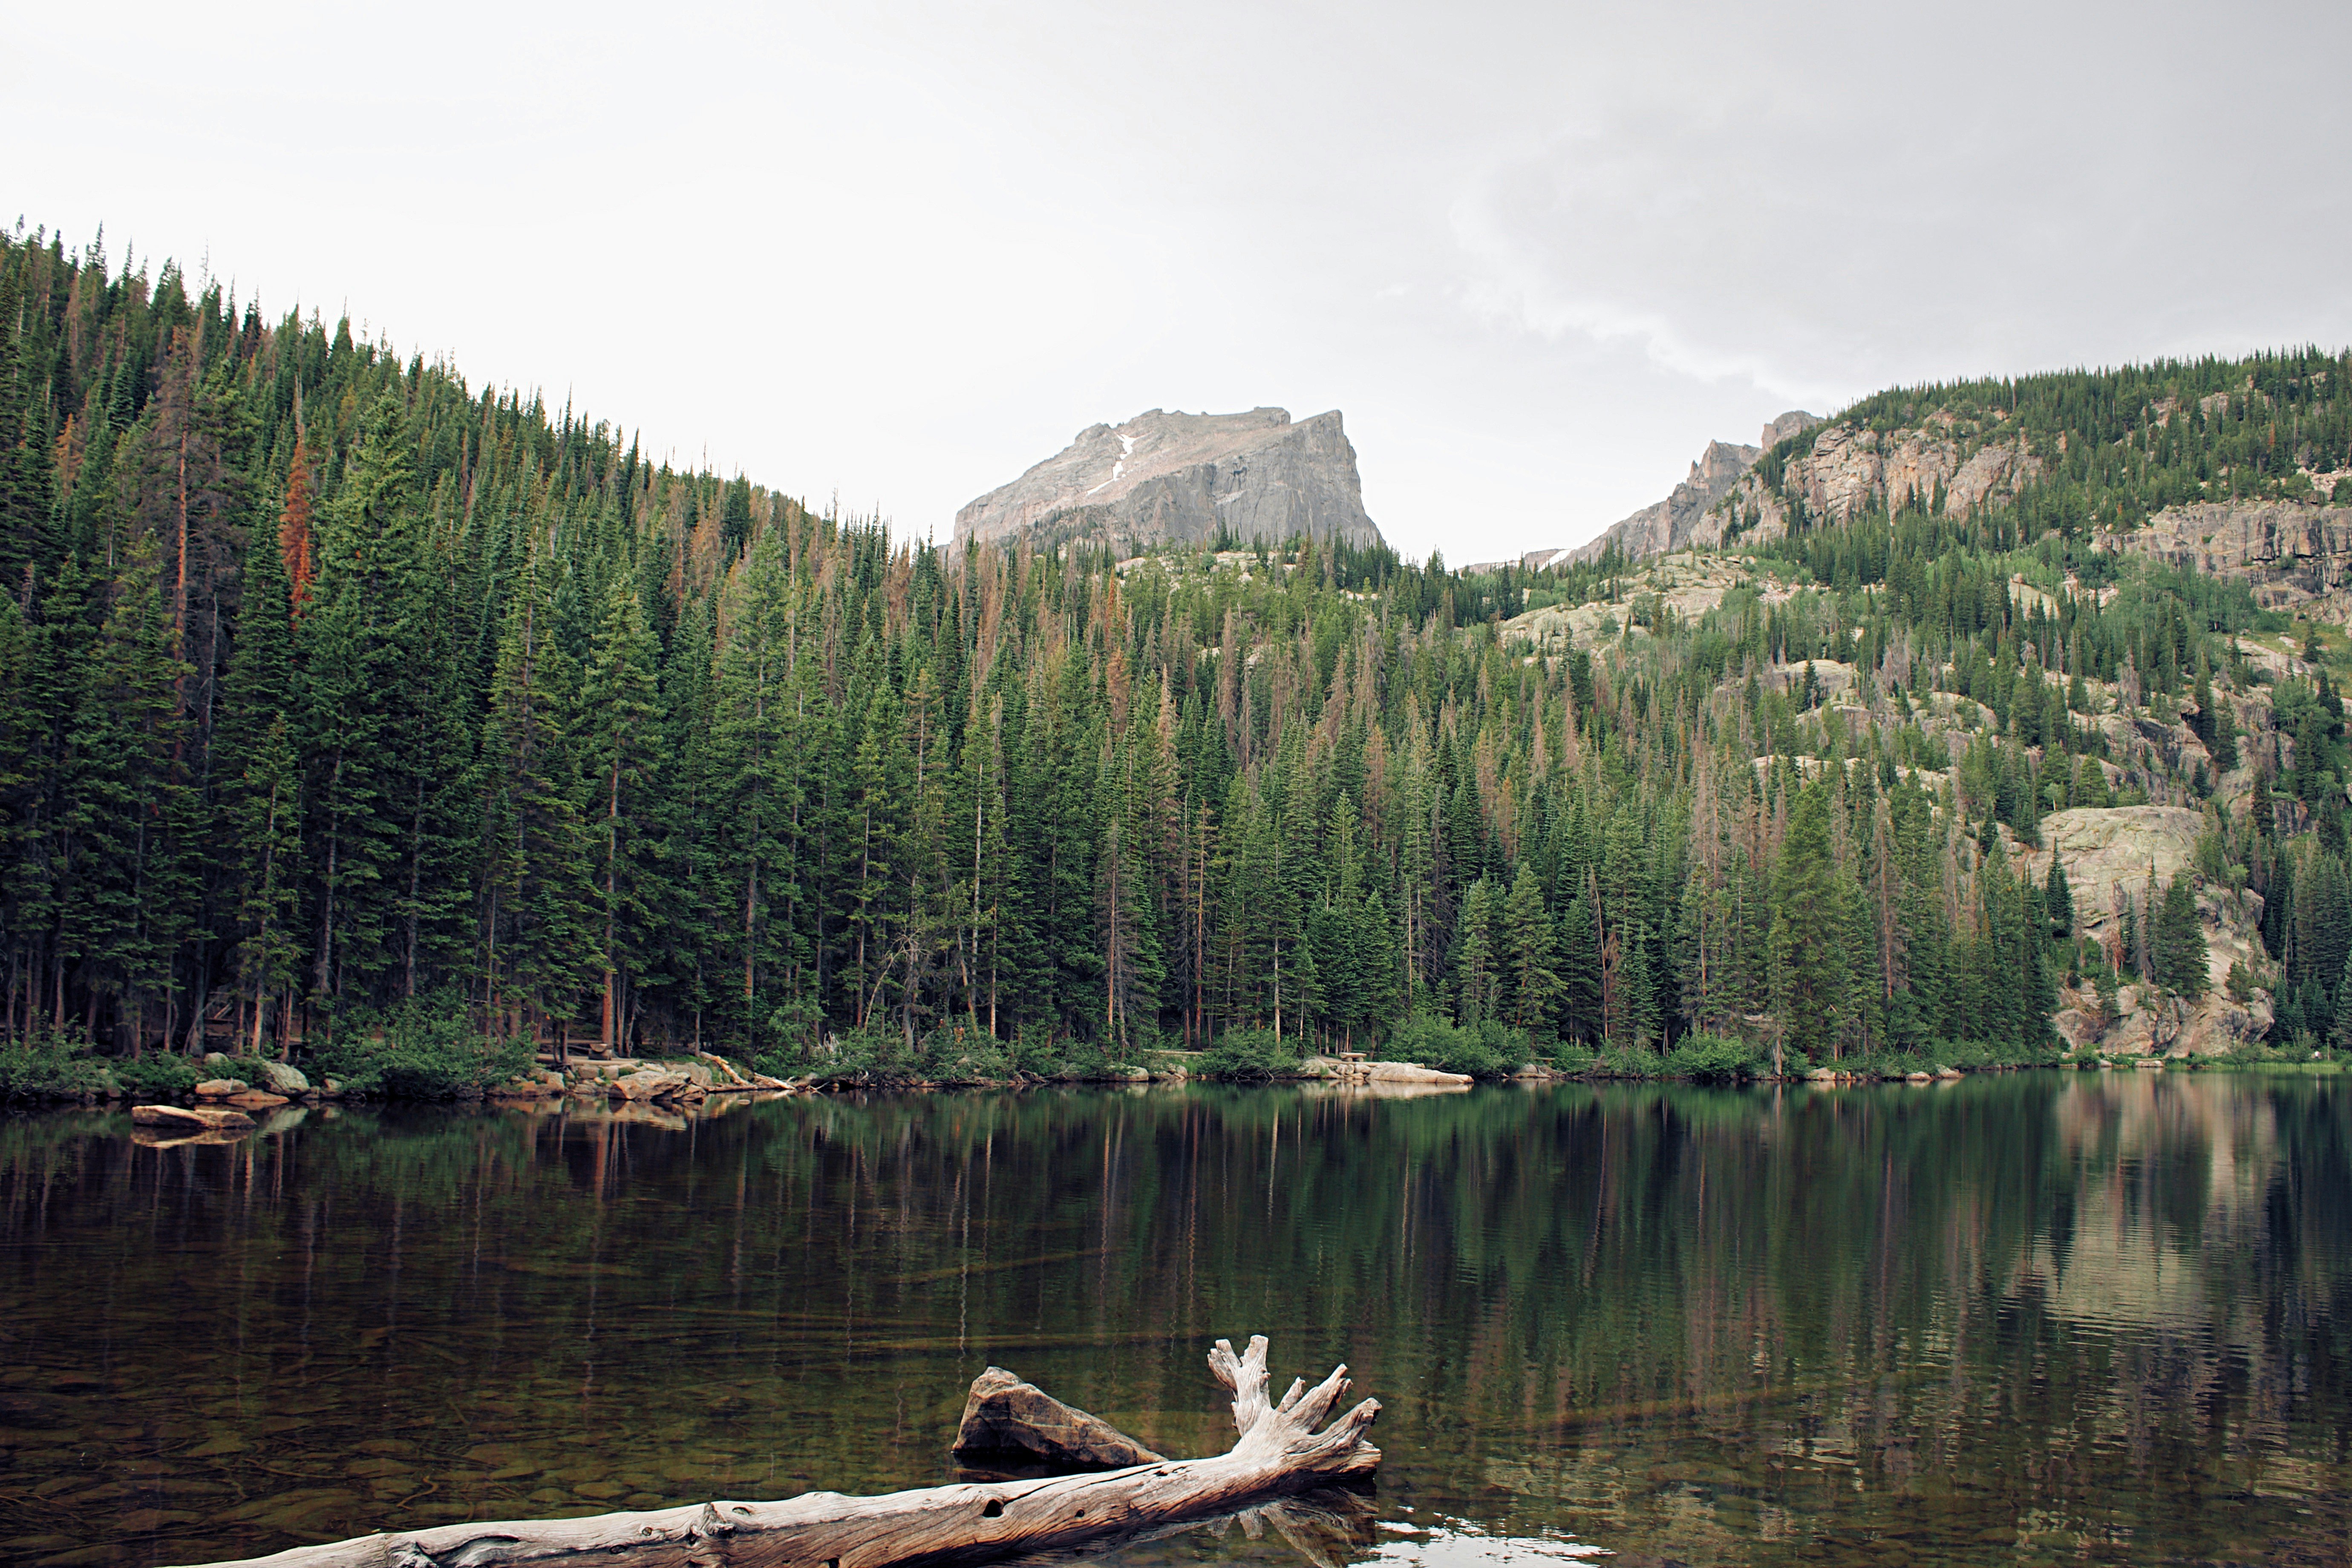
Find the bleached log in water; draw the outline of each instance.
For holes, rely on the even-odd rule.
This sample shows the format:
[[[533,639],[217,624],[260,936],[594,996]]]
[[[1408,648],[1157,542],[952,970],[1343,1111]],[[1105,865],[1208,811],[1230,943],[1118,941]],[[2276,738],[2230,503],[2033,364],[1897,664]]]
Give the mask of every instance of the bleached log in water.
[[[1279,1403],[1269,1400],[1265,1338],[1255,1335],[1241,1355],[1221,1339],[1208,1358],[1211,1372],[1231,1391],[1238,1441],[1223,1455],[1041,1479],[957,1484],[861,1498],[821,1491],[775,1502],[726,1501],[568,1520],[458,1524],[299,1548],[220,1568],[497,1568],[592,1558],[607,1568],[873,1568],[940,1559],[988,1557],[1069,1545],[1230,1511],[1253,1501],[1377,1468],[1380,1451],[1363,1439],[1381,1406],[1368,1398],[1323,1427],[1349,1388],[1344,1363],[1310,1390],[1297,1379]]]

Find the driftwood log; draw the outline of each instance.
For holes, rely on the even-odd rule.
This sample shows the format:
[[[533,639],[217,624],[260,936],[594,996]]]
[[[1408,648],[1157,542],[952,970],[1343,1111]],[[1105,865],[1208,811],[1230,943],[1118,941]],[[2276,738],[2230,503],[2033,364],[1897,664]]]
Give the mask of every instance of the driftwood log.
[[[593,1560],[604,1568],[887,1568],[893,1564],[992,1557],[1137,1534],[1236,1511],[1245,1505],[1376,1469],[1380,1451],[1363,1439],[1381,1406],[1368,1398],[1325,1426],[1349,1387],[1344,1363],[1311,1390],[1297,1379],[1278,1404],[1269,1399],[1265,1338],[1255,1335],[1240,1356],[1222,1339],[1207,1359],[1213,1375],[1231,1391],[1238,1441],[1226,1454],[1193,1460],[1165,1460],[1094,1473],[1034,1479],[957,1484],[866,1497],[816,1492],[774,1502],[725,1501],[566,1520],[459,1524],[373,1535],[242,1561],[233,1568],[488,1568]]]

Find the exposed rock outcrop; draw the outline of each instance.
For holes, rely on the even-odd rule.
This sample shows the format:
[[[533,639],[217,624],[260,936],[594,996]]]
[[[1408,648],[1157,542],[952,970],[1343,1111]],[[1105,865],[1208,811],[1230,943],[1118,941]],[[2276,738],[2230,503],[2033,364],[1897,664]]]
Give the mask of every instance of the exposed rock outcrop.
[[[2352,621],[2352,508],[2293,501],[2200,502],[2164,510],[2136,530],[2101,534],[2095,544],[2100,550],[2147,555],[2174,566],[2248,581],[2257,605],[2341,624]]]
[[[1296,423],[1284,409],[1263,407],[1236,415],[1192,415],[1150,410],[1118,426],[1090,426],[1066,449],[960,510],[954,526],[955,542],[1003,542],[1025,533],[1040,542],[1082,540],[1129,546],[1211,542],[1223,531],[1237,541],[1277,542],[1302,534],[1370,543],[1381,536],[1364,510],[1355,454],[1336,409]]]
[[[1744,584],[1756,588],[1764,605],[1783,604],[1791,596],[1790,587],[1755,571],[1753,563],[1744,558],[1684,552],[1654,558],[1622,579],[1623,592],[1615,599],[1548,606],[1526,613],[1502,624],[1501,634],[1505,639],[1529,639],[1540,644],[1563,634],[1587,648],[1625,636],[1647,635],[1647,628],[1639,616],[1651,607],[1645,596],[1655,595],[1655,610],[1671,612],[1681,620],[1693,620],[1719,605],[1730,589]]]
[[[2264,900],[2257,894],[2199,881],[2196,903],[2208,946],[2208,989],[2195,1004],[2123,984],[2110,1008],[2088,984],[2064,992],[2053,1026],[2071,1046],[2116,1054],[2189,1055],[2221,1053],[2265,1035],[2273,1020],[2270,996],[2257,989],[2242,1003],[2230,996],[2225,984],[2233,963],[2254,974],[2267,968],[2258,927]],[[2052,853],[2064,864],[2079,933],[2117,952],[2124,910],[2137,904],[2144,920],[2150,900],[2173,877],[2194,874],[2196,842],[2207,825],[2201,813],[2179,806],[2076,808],[2054,813],[2041,824],[2044,847],[2021,855],[2021,870],[2037,880],[2046,877]]]
[[[1818,417],[1803,411],[1789,411],[1764,425],[1758,447],[1711,441],[1667,498],[1629,515],[1581,546],[1529,551],[1517,563],[1530,571],[1596,559],[1613,543],[1631,560],[1643,560],[1681,549],[1691,543],[1707,511],[1774,446],[1822,422]],[[1507,563],[1474,563],[1466,570],[1494,570]]]
[[[1783,496],[1794,495],[1812,518],[1842,521],[1881,503],[1894,510],[1915,499],[1957,518],[2007,502],[2043,468],[2020,437],[1995,439],[1971,449],[1958,437],[1935,426],[1884,433],[1839,422],[1821,429],[1807,448],[1790,457],[1778,489],[1751,470],[1743,474],[1690,530],[1690,542],[1717,546],[1729,534],[1758,543],[1785,535],[1791,510]]]
[[[1691,468],[1690,473],[1666,498],[1623,519],[1584,545],[1559,552],[1545,564],[1570,563],[1598,558],[1612,542],[1629,558],[1642,559],[1675,550],[1686,544],[1697,521],[1761,456],[1764,447],[1712,441]]]

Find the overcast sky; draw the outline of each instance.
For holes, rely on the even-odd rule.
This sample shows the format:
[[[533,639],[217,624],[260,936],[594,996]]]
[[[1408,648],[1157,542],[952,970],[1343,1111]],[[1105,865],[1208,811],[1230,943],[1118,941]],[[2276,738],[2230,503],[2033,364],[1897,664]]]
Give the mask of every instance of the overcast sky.
[[[956,507],[1064,447],[1079,428],[1150,408],[1344,410],[1372,516],[1400,548],[1460,561],[1580,541],[1669,489],[1708,437],[1745,440],[1784,408],[1823,411],[1890,383],[2352,338],[2352,6],[2335,4],[1339,5],[1335,4],[552,5],[128,4],[18,12],[0,59],[0,205],[79,244],[103,221],[110,251],[205,262],[274,313],[299,301],[454,359],[472,381],[526,385],[641,432],[652,448],[946,537]]]

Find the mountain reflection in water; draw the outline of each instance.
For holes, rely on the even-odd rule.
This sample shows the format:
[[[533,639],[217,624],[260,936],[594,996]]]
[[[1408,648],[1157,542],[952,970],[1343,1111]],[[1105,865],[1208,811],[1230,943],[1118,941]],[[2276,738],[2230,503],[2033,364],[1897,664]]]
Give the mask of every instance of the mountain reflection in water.
[[[1267,1333],[1278,1379],[1349,1362],[1388,1459],[1370,1499],[1310,1514],[1241,1516],[1094,1557],[1128,1565],[1229,1558],[1463,1568],[1508,1560],[1722,1563],[2346,1561],[2352,1474],[2352,1096],[2325,1077],[2036,1073],[1924,1088],[1758,1089],[1560,1085],[1400,1098],[1218,1086],[786,1100],[661,1121],[587,1112],[316,1112],[235,1144],[138,1147],[122,1114],[58,1113],[0,1123],[0,1559],[58,1564],[192,1563],[398,1526],[928,1484],[961,1474],[944,1451],[970,1378],[993,1362],[1176,1455],[1221,1451],[1231,1427],[1201,1359],[1211,1339]]]

